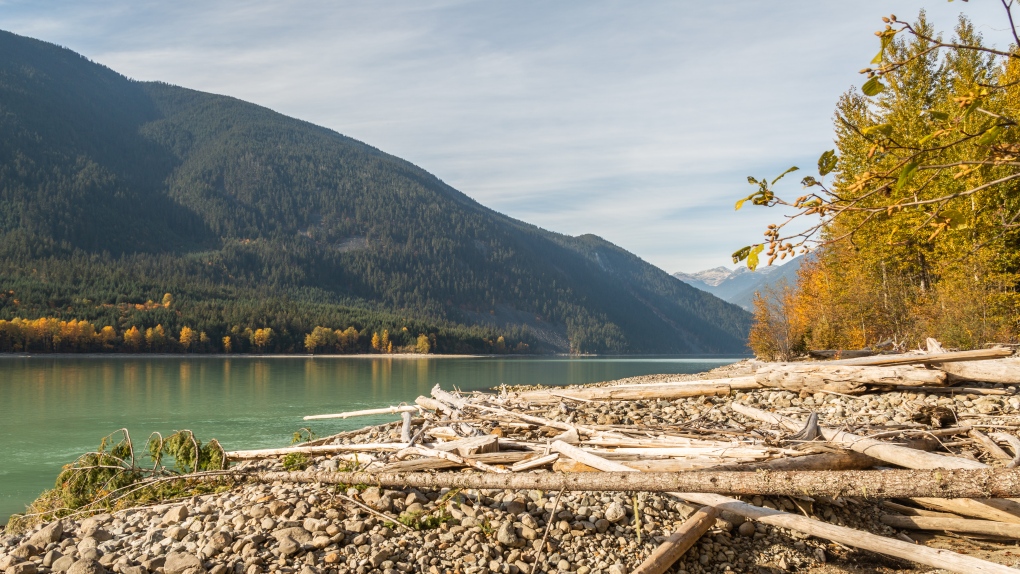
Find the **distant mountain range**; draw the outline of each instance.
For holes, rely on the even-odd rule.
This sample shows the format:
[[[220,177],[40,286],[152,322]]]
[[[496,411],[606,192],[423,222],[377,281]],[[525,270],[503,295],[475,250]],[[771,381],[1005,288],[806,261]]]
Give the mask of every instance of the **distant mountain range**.
[[[752,311],[754,294],[785,279],[791,286],[795,284],[798,272],[804,257],[797,257],[781,266],[762,266],[751,272],[745,265],[732,269],[722,266],[694,273],[675,272],[673,276],[693,287],[712,294],[726,301]]]
[[[406,348],[426,334],[432,351],[449,353],[526,352],[617,353],[745,353],[750,314],[689,286],[597,235],[568,236],[547,231],[489,209],[415,165],[333,131],[240,100],[156,82],[137,82],[58,46],[0,30],[0,319],[44,317],[87,320],[96,328],[152,330],[161,324],[169,336],[192,328],[205,352],[246,351],[248,342],[266,352],[304,352],[306,335],[319,325],[334,330],[353,328],[362,343],[384,333],[394,349]]]

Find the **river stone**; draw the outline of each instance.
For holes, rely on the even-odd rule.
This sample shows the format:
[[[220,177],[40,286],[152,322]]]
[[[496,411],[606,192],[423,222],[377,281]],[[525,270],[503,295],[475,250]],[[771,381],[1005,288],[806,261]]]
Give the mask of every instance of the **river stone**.
[[[30,543],[26,543],[19,546],[10,554],[16,558],[27,559],[40,554],[40,549]]]
[[[106,574],[106,568],[96,560],[86,559],[80,559],[72,564],[67,570],[67,574]]]
[[[196,556],[188,553],[178,552],[171,552],[166,555],[164,566],[164,574],[204,574],[206,571],[202,564],[201,560]],[[76,574],[70,572],[67,574]]]
[[[0,555],[0,571],[4,571],[11,566],[12,566],[19,561],[16,557],[9,555]]]
[[[301,527],[290,527],[276,530],[271,535],[279,541],[280,541],[284,538],[290,538],[299,544],[310,544],[313,538],[311,533]]]
[[[518,540],[512,522],[506,521],[501,524],[497,532],[497,541],[503,545],[510,546],[517,544]]]
[[[51,566],[52,572],[66,572],[75,561],[73,557],[68,555],[59,557],[55,560]]]
[[[372,555],[369,559],[370,564],[375,568],[379,568],[385,561],[389,559],[390,555],[390,551],[384,548],[378,551]]]
[[[5,574],[36,574],[38,569],[34,562],[21,562],[8,567],[5,571]]]
[[[46,553],[42,560],[42,564],[44,567],[51,568],[54,562],[62,556],[60,552],[56,550],[51,550]]]
[[[272,515],[278,517],[282,516],[292,509],[291,505],[286,502],[279,500],[273,500],[269,505],[269,510]]]
[[[621,503],[614,501],[606,508],[605,515],[605,519],[612,523],[620,521],[626,517],[626,511],[624,507]]]
[[[29,538],[28,543],[40,548],[44,548],[50,543],[60,542],[59,541],[63,533],[63,524],[59,521],[55,521],[38,531]]]
[[[165,513],[162,519],[162,524],[166,525],[179,523],[186,519],[189,515],[187,507],[183,505],[179,505],[171,508]]]
[[[120,574],[147,574],[147,571],[143,567],[139,566],[129,566],[123,565],[119,567]]]
[[[301,545],[291,537],[287,536],[282,536],[284,537],[278,538],[280,555],[284,557],[288,557],[295,554],[301,550]]]

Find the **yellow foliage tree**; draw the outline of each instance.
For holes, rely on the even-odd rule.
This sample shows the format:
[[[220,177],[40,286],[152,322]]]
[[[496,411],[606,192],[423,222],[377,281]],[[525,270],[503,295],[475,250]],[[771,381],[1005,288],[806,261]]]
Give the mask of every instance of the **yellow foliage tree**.
[[[191,348],[192,344],[195,340],[196,336],[195,332],[189,326],[183,326],[180,331],[179,338],[179,343],[182,349],[187,351]]]
[[[416,343],[416,352],[420,354],[428,354],[431,349],[429,340],[428,336],[424,334],[420,334],[417,338]]]
[[[129,351],[136,352],[142,349],[145,344],[145,335],[135,326],[133,326],[125,332],[123,336],[125,346]]]

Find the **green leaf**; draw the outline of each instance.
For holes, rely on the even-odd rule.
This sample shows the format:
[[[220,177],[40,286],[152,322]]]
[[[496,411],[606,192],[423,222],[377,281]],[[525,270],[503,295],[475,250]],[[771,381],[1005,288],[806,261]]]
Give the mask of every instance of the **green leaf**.
[[[874,96],[885,90],[885,85],[881,83],[877,76],[876,76],[869,79],[861,88],[863,93],[868,96]]]
[[[823,153],[818,160],[819,175],[824,176],[833,171],[836,167],[838,159],[834,150],[830,150]]]
[[[977,140],[977,145],[982,146],[989,146],[998,140],[1000,135],[1003,133],[1003,125],[996,125],[983,134]]]
[[[795,166],[792,166],[785,171],[774,179],[772,180],[771,185],[774,185],[781,179],[786,175],[792,172],[799,170],[799,168]]]
[[[752,199],[756,194],[752,194],[742,199],[737,201],[735,205],[735,210],[739,210],[745,202]]]
[[[866,136],[876,135],[880,135],[888,137],[892,132],[892,125],[888,123],[885,123],[867,127],[863,129],[861,133]]]
[[[932,119],[938,121],[944,121],[949,119],[949,114],[942,112],[934,111],[930,110],[923,113]]]
[[[806,176],[808,177],[803,178],[801,182],[802,186],[806,188],[809,187],[821,185],[815,178],[811,176]]]
[[[904,166],[900,173],[899,177],[894,188],[898,191],[907,184],[911,180],[917,169],[918,165],[916,162],[911,162]]]
[[[751,246],[746,246],[739,249],[732,254],[732,259],[733,263],[738,263],[743,260],[747,258],[751,251]]]
[[[747,179],[748,183],[753,185],[757,185],[759,183],[757,179],[751,176],[748,176]]]
[[[932,133],[922,138],[918,141],[918,145],[923,145],[929,141],[937,135],[942,135],[940,130]]]
[[[759,254],[764,250],[764,244],[759,244],[750,249],[750,251],[747,257],[747,266],[751,271],[755,270],[759,263]]]

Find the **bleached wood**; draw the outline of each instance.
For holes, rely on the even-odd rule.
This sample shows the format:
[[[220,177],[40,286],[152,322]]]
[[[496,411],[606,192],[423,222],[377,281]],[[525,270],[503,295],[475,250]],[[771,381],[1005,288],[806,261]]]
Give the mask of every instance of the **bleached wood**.
[[[833,361],[828,361],[824,364],[835,365],[882,366],[918,364],[934,364],[943,365],[949,363],[963,361],[973,361],[997,359],[1007,357],[1013,354],[1010,349],[998,348],[964,351],[948,352],[929,354],[920,354],[916,353],[893,355],[882,355]]]
[[[657,383],[614,385],[584,389],[546,389],[522,392],[517,395],[519,399],[533,403],[543,403],[556,402],[562,398],[593,401],[664,399],[669,400],[680,398],[698,396],[725,396],[736,390],[756,389],[761,387],[752,376],[676,382],[670,383]]]
[[[977,429],[970,429],[969,436],[974,439],[994,458],[1000,460],[1012,460],[1013,457],[1008,454],[989,437]]]
[[[496,407],[473,403],[442,390],[438,384],[430,391],[435,399],[461,409],[468,408],[473,408],[484,412],[501,415],[510,418],[514,418],[528,422],[561,430],[568,431],[573,430],[590,435],[600,432],[592,427],[562,422]]]
[[[419,408],[415,406],[393,406],[382,408],[370,409],[331,414],[305,416],[302,420],[318,420],[339,418],[344,419],[353,417],[377,415],[388,414],[396,414],[406,412],[419,412]]]
[[[695,514],[688,518],[680,528],[657,547],[631,574],[663,574],[713,526],[720,512],[716,507],[706,506],[698,510]]]
[[[954,514],[915,508],[903,505],[890,501],[882,501],[881,506],[907,516],[921,516],[947,518],[962,518]]]
[[[948,518],[924,516],[909,516],[883,515],[879,518],[884,524],[901,529],[928,530],[946,531],[999,536],[1020,539],[1020,524],[1014,524],[983,520],[975,520],[959,518]]]
[[[963,382],[983,382],[1005,384],[1015,384],[1020,383],[1020,358],[1011,357],[999,359],[980,361],[972,361],[953,363],[941,365],[941,369],[947,372],[952,383]],[[928,354],[935,354],[944,352],[940,343],[931,337],[926,340]]]
[[[401,442],[410,443],[412,438],[411,433],[412,418],[409,410],[401,413],[402,420],[401,431]]]
[[[366,443],[362,444],[327,445],[313,446],[300,446],[272,449],[264,449],[237,451],[229,451],[224,454],[228,460],[248,460],[266,458],[285,455],[295,453],[315,455],[324,455],[345,452],[397,451],[407,447],[408,443]]]
[[[499,452],[498,436],[492,435],[483,435],[474,437],[466,438],[444,443],[438,443],[432,446],[436,450],[451,452],[455,452],[462,457],[477,454]]]
[[[429,410],[441,412],[447,415],[453,415],[454,410],[441,402],[431,398],[422,396],[419,396],[415,401],[416,404],[427,410]]]
[[[754,506],[722,495],[695,493],[670,493],[689,502],[711,506],[771,525],[787,528],[843,544],[963,574],[984,573],[1017,574],[1016,570],[1002,565],[945,550],[916,545],[775,510]],[[554,443],[553,448],[566,456],[576,455],[585,458],[584,463],[604,471],[626,472],[632,469],[604,460],[562,443]]]
[[[513,464],[510,469],[513,472],[520,472],[548,465],[556,462],[559,457],[559,453],[552,453],[547,455],[526,459]]]
[[[768,365],[757,370],[754,380],[763,386],[780,388],[795,392],[809,392],[828,391],[846,394],[856,394],[864,392],[868,386],[892,386],[901,385],[916,386],[945,384],[946,376],[945,372],[908,366],[892,366],[888,367],[866,366],[833,365],[826,363],[797,363],[789,364]]]
[[[819,426],[819,431],[826,440],[895,465],[917,469],[975,469],[988,467],[978,461],[921,451],[859,436],[840,430]],[[917,497],[915,501],[925,506],[962,515],[1013,523],[1020,523],[1020,504],[1013,500],[1005,499],[968,499],[952,500],[928,497]],[[799,431],[803,424],[789,418],[734,402],[729,405],[733,411],[757,420]]]
[[[1006,466],[1013,467],[1017,467],[1020,463],[1020,438],[1008,433],[1001,432],[991,433],[990,438],[1010,445],[1014,453],[1011,462]]]

